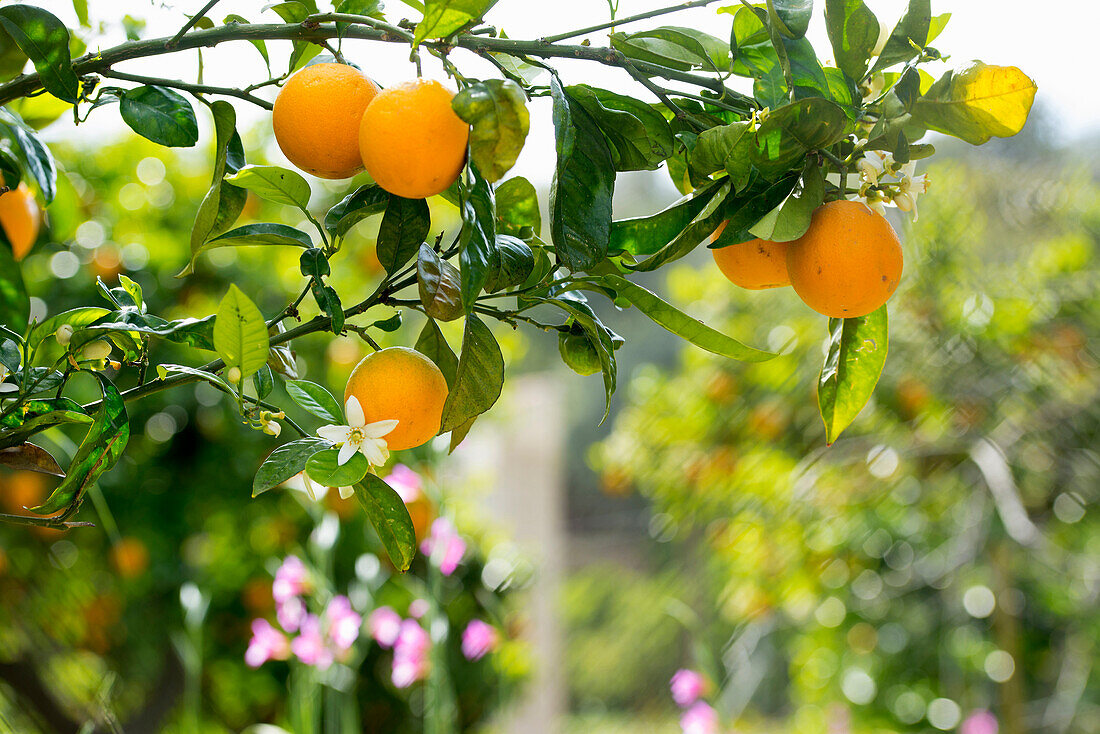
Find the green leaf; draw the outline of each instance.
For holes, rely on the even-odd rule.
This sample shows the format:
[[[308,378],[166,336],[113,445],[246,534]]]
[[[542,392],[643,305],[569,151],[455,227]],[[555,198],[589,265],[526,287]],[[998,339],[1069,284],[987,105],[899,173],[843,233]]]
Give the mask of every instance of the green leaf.
[[[156,369],[162,380],[170,374],[184,374],[196,377],[216,387],[220,390],[230,395],[235,395],[235,389],[230,386],[228,382],[218,375],[204,370],[183,365],[171,364],[159,364]]]
[[[44,503],[30,510],[43,515],[51,514],[68,507],[75,509],[80,503],[87,488],[116,463],[128,442],[130,431],[124,400],[109,379],[101,373],[93,372],[94,377],[99,381],[103,397],[99,408],[93,417],[93,422],[69,465],[67,476]]]
[[[434,319],[429,318],[421,332],[415,345],[415,350],[423,354],[433,361],[443,374],[447,383],[449,390],[453,390],[457,373],[458,359],[443,335]]]
[[[266,363],[262,368],[252,375],[253,383],[256,393],[257,399],[262,400],[266,398],[272,391],[274,387],[274,378],[271,368]]]
[[[706,176],[725,169],[730,172],[732,182],[738,191],[745,185],[750,169],[748,162],[748,154],[751,150],[752,136],[747,122],[737,122],[727,125],[717,126],[701,132],[698,136],[688,155],[688,161],[693,172],[698,175]]]
[[[19,185],[23,175],[22,168],[17,158],[6,150],[0,148],[0,183],[10,189],[14,189]]]
[[[847,127],[847,117],[841,107],[834,102],[820,98],[805,98],[773,110],[755,133],[756,146],[752,153],[753,163],[768,177],[774,179],[785,174],[810,151],[829,147],[843,138]]]
[[[326,257],[324,251],[319,248],[311,247],[303,252],[300,258],[300,271],[303,276],[319,279],[329,275],[331,271],[330,263]]]
[[[390,200],[390,194],[374,184],[367,184],[359,188],[332,207],[326,215],[324,222],[325,229],[333,236],[344,237],[353,226],[366,217],[384,212]]]
[[[267,326],[261,313],[252,301],[232,283],[218,308],[213,335],[215,348],[227,368],[237,367],[241,370],[242,378],[248,377],[267,363],[269,344]]]
[[[862,0],[826,0],[825,14],[827,30],[837,65],[849,78],[857,82],[862,80],[866,73],[868,65],[879,36],[879,24],[877,18]]]
[[[672,130],[663,115],[651,106],[633,98],[586,85],[572,85],[565,89],[571,105],[580,105],[589,115],[606,138],[612,158],[614,169],[618,171],[654,170],[673,153]]]
[[[330,330],[335,334],[340,334],[343,330],[345,318],[340,298],[335,289],[315,279],[311,284],[311,290],[318,306],[323,313],[330,317]]]
[[[684,27],[666,26],[631,34],[619,32],[610,34],[611,46],[629,58],[683,71],[699,68],[715,72],[728,72],[730,62],[729,45],[724,41],[696,29]]]
[[[29,471],[61,477],[65,477],[65,473],[50,453],[44,449],[32,443],[23,443],[19,445],[0,449],[0,464],[14,471]]]
[[[469,141],[470,158],[485,178],[491,182],[499,180],[515,163],[522,149],[529,130],[529,115],[523,90],[519,85],[510,80],[491,79],[469,85],[455,96],[452,102],[453,109],[460,118],[471,125]]]
[[[805,36],[812,16],[813,0],[768,0],[767,5],[770,16],[782,34],[788,38],[799,39]]]
[[[417,25],[415,31],[414,46],[425,40],[443,38],[476,21],[498,1],[496,0],[424,0],[424,17]]]
[[[10,373],[20,370],[22,359],[21,352],[17,343],[9,339],[0,339],[0,365],[6,366]]]
[[[504,379],[504,361],[498,344],[488,327],[474,314],[469,313],[466,318],[462,347],[453,387],[450,391],[443,410],[440,433],[453,430],[472,418],[489,410],[500,396]]]
[[[85,328],[90,332],[102,331],[113,332],[135,332],[157,337],[173,343],[182,344],[205,350],[214,351],[213,334],[215,316],[208,316],[200,319],[190,318],[167,321],[158,317],[133,311],[127,311],[121,314],[106,316]]]
[[[9,132],[17,148],[18,157],[25,171],[32,177],[39,188],[46,203],[51,203],[56,193],[57,175],[53,157],[45,144],[35,132],[27,127],[16,115],[9,110],[0,108],[0,125]]]
[[[461,274],[457,268],[441,258],[428,244],[421,244],[417,265],[417,276],[420,299],[426,314],[432,319],[443,321],[453,321],[464,314],[461,287]]]
[[[192,256],[189,262],[175,277],[181,278],[193,272],[195,261],[199,254],[211,249],[230,246],[295,246],[308,249],[313,247],[313,242],[307,233],[286,225],[274,223],[256,223],[239,227],[206,242]]]
[[[0,247],[0,323],[5,325],[21,333],[28,323],[30,309],[30,302],[23,279],[20,265],[14,259],[10,246],[5,241]],[[1,232],[0,239],[6,239]]]
[[[247,196],[245,190],[223,182],[227,169],[231,174],[239,169],[238,161],[243,161],[243,147],[235,128],[236,115],[233,106],[221,99],[210,104],[215,130],[215,159],[212,184],[199,207],[191,234],[190,249],[195,255],[209,239],[223,234],[237,219],[243,209]],[[230,155],[230,148],[236,148],[239,155]]]
[[[69,47],[70,41],[69,32],[61,21],[46,10],[22,3],[0,6],[0,26],[4,29],[33,64],[45,89],[59,99],[72,103],[76,102],[79,89],[79,82],[73,70]]]
[[[550,78],[556,143],[557,163],[550,194],[551,236],[559,262],[574,271],[582,271],[593,267],[606,257],[609,243],[615,175],[611,154],[605,138],[589,114],[579,105],[572,104],[555,76]]]
[[[332,424],[340,425],[344,424],[344,415],[339,403],[333,395],[321,385],[305,380],[286,380],[286,389],[289,396],[301,407],[312,414]]]
[[[267,457],[256,472],[253,483],[252,496],[255,497],[281,484],[305,469],[309,459],[318,452],[331,448],[331,443],[323,439],[314,437],[306,437],[279,446]]]
[[[888,352],[888,319],[885,305],[874,312],[862,317],[842,319],[834,318],[829,319],[830,339],[829,348],[818,384],[818,400],[821,415],[825,425],[827,442],[831,445],[855,418],[871,396],[883,369]]]
[[[685,314],[646,289],[616,275],[607,275],[602,278],[611,287],[653,321],[667,330],[701,348],[716,354],[747,362],[759,362],[774,358],[775,354],[749,347],[707,326],[701,322]]]
[[[803,235],[809,227],[813,212],[822,204],[824,195],[824,172],[816,162],[808,162],[799,184],[786,200],[749,229],[749,233],[756,237],[776,242],[789,242],[797,239]]]
[[[600,422],[601,426],[609,415],[612,397],[616,389],[617,381],[617,363],[614,355],[615,345],[613,335],[602,323],[581,294],[566,293],[549,301],[571,316],[575,324],[580,326],[587,337],[590,345],[595,349],[602,373],[605,393],[605,411]]]
[[[913,47],[923,48],[927,45],[931,21],[930,0],[910,0],[905,14],[894,28],[877,60],[871,69],[872,73],[901,62],[906,62],[918,55],[918,51]]]
[[[225,181],[235,186],[249,190],[261,197],[272,202],[294,206],[306,212],[311,194],[310,185],[301,175],[291,170],[275,166],[247,165],[231,176],[227,177]]]
[[[727,179],[719,179],[711,185],[716,189],[713,196],[709,198],[690,221],[666,244],[649,257],[636,265],[626,265],[634,271],[652,271],[670,262],[685,256],[693,250],[716,230],[723,220],[727,217],[725,204],[730,197],[731,185]]]
[[[90,325],[111,314],[109,310],[97,307],[78,307],[55,315],[35,326],[28,338],[28,344],[33,349],[37,348],[43,340],[53,336],[60,327],[65,324],[72,326],[75,332]]]
[[[382,219],[377,237],[377,258],[388,274],[394,274],[416,255],[428,234],[431,226],[429,207],[425,199],[408,199],[392,194]]]
[[[407,509],[400,497],[385,481],[373,474],[367,474],[362,481],[354,485],[356,498],[364,509],[370,522],[375,529],[395,568],[402,573],[409,568],[416,553],[416,542],[415,531]]]
[[[460,188],[460,209],[463,225],[460,235],[461,292],[464,309],[469,312],[488,279],[494,258],[495,240],[495,208],[494,193],[489,183],[483,178],[475,167],[471,165],[469,169],[470,181]]]
[[[61,399],[67,401],[64,406],[25,416],[19,424],[0,434],[0,449],[21,444],[34,435],[52,427],[63,425],[93,423],[93,418],[80,411],[80,406],[72,403],[66,399]],[[32,401],[40,405],[48,404],[48,401]],[[26,403],[24,407],[32,407]]]
[[[818,59],[811,43],[806,38],[792,39],[781,37],[781,45],[782,62],[789,71],[791,82],[794,87],[794,99],[820,97],[828,99],[830,95],[829,81]]]
[[[747,241],[754,236],[748,231],[770,212],[781,205],[790,195],[799,178],[800,173],[792,173],[774,183],[758,178],[744,191],[734,197],[728,198],[723,204],[723,216],[727,222],[725,229],[709,246],[713,250],[733,244]]]
[[[523,177],[515,177],[503,182],[495,188],[497,232],[522,237],[525,228],[530,228],[530,235],[537,236],[541,233],[542,225],[536,190],[532,183]]]
[[[168,147],[191,147],[198,141],[198,126],[194,111],[186,99],[171,89],[150,85],[127,90],[120,99],[120,114],[128,126],[140,135],[158,144]]]
[[[339,449],[331,448],[316,453],[307,460],[305,470],[311,480],[325,487],[342,487],[351,486],[362,480],[369,470],[371,465],[364,455],[359,452],[354,453],[348,461],[342,465],[338,464]]]
[[[976,61],[960,69],[948,71],[915,103],[913,117],[915,122],[927,128],[953,136],[975,145],[984,143],[992,137],[1007,137],[1017,134],[1026,123],[1037,89],[1035,83],[1016,67],[992,66]]]
[[[395,311],[392,316],[374,321],[370,326],[386,333],[392,333],[397,331],[400,327],[402,323],[402,311]]]
[[[507,235],[497,235],[493,252],[493,258],[485,285],[485,291],[491,293],[519,285],[525,282],[534,268],[535,261],[533,252],[527,244],[517,238]]]
[[[302,23],[308,16],[310,11],[303,2],[289,1],[269,5],[264,8],[266,10],[271,10],[280,16],[284,22],[293,24]]]

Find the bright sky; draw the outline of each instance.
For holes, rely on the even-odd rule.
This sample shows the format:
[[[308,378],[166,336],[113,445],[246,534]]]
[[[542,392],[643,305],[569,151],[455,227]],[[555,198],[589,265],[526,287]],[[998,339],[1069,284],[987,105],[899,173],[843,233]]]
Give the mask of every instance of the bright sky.
[[[933,0],[933,13],[953,12],[952,20],[934,45],[959,63],[976,57],[988,63],[1019,66],[1039,84],[1038,102],[1053,112],[1067,138],[1095,131],[1100,123],[1100,95],[1093,95],[1084,53],[1090,42],[1083,36],[1100,25],[1100,4],[1091,0],[1058,0],[1040,12],[1031,0],[969,0],[954,2]],[[535,3],[530,0],[500,0],[486,19],[506,31],[510,38],[531,39],[608,20],[607,0],[555,0],[551,3]],[[124,40],[118,19],[128,14],[149,20],[145,36],[171,36],[184,21],[183,10],[193,12],[203,5],[203,0],[156,3],[145,0],[90,0],[93,23],[105,22],[109,30],[107,46]],[[250,45],[242,41],[204,52],[206,84],[233,86],[267,78],[260,56]],[[384,86],[416,74],[400,46],[361,41],[345,41],[344,53]],[[514,172],[540,182],[548,178],[552,157],[552,131],[547,100],[538,100],[532,108],[532,130],[526,150]],[[567,82],[586,82],[649,98],[648,93],[619,70],[581,62],[555,61]],[[122,71],[194,81],[197,68],[194,50],[170,56],[139,60],[118,66]],[[661,24],[689,25],[726,38],[731,16],[715,14],[717,4],[627,26],[636,30]],[[259,0],[222,0],[211,14],[217,21],[234,12],[256,22],[281,22],[273,12],[260,10],[269,3]],[[465,52],[455,52],[453,60],[471,76],[492,76],[494,71],[487,63]],[[892,26],[906,4],[900,0],[866,0],[880,18]],[[123,130],[115,112],[108,108],[94,112],[90,126],[98,134]],[[670,4],[675,0],[620,0],[619,18]],[[828,53],[820,2],[809,35],[821,53]],[[70,0],[35,0],[67,21],[75,21]],[[236,102],[241,121],[263,121],[268,113],[247,103]],[[386,0],[390,20],[419,15],[398,0]],[[275,69],[284,68],[289,42],[270,42]],[[53,140],[74,134],[71,123],[59,122],[48,131]],[[425,73],[443,78],[442,70],[433,62],[425,66]],[[590,35],[592,45],[606,44],[606,31]]]

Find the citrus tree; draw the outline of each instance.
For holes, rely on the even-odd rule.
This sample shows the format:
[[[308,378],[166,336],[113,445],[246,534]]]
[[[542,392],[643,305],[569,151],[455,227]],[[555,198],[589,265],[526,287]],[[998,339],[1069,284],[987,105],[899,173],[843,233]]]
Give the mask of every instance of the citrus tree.
[[[328,12],[311,0],[273,4],[281,24],[217,14],[212,0],[168,38],[144,38],[132,23],[126,43],[104,48],[87,25],[68,28],[47,10],[25,3],[0,7],[6,79],[0,86],[6,246],[0,249],[3,462],[65,477],[32,515],[5,515],[6,522],[70,528],[89,486],[119,460],[131,433],[126,404],[190,383],[206,381],[235,402],[244,425],[278,437],[286,424],[300,436],[275,449],[254,474],[253,496],[296,476],[355,495],[398,568],[408,568],[415,552],[414,528],[399,495],[372,471],[397,451],[449,432],[452,450],[501,394],[505,365],[491,321],[556,333],[564,361],[582,372],[602,372],[607,402],[615,391],[618,337],[589,304],[589,296],[640,310],[660,326],[721,357],[755,363],[776,357],[700,323],[631,279],[684,257],[708,238],[719,259],[778,262],[786,280],[813,309],[829,316],[830,348],[818,387],[821,412],[831,442],[871,396],[887,351],[886,301],[900,282],[902,259],[898,238],[879,212],[884,204],[911,211],[926,183],[912,163],[935,152],[922,138],[931,130],[977,144],[1021,130],[1036,89],[1019,69],[972,63],[933,77],[921,67],[942,59],[932,43],[949,16],[932,16],[928,0],[913,0],[891,30],[859,0],[826,1],[825,20],[835,65],[823,64],[806,36],[814,6],[807,0],[719,7],[729,38],[671,25],[631,33],[632,24],[717,2],[697,0],[531,41],[511,39],[485,20],[494,0],[408,1],[415,19],[398,19],[372,0],[345,0]],[[256,246],[300,249],[301,288],[275,313],[263,314],[245,290],[231,285],[216,311],[168,320],[154,313],[136,282],[122,275],[100,282],[102,300],[43,318],[33,318],[19,263],[37,234],[36,206],[50,206],[64,172],[31,124],[35,115],[118,115],[135,133],[166,147],[194,147],[200,138],[195,102],[212,123],[211,183],[179,245],[180,278],[196,277],[215,248]],[[314,332],[356,333],[369,343],[411,315],[425,318],[414,347],[381,350],[363,360],[339,401],[324,386],[295,378],[291,349],[297,339]],[[244,41],[253,44],[272,72],[228,87],[119,70],[127,61]],[[343,180],[364,168],[370,179],[325,211],[311,210],[311,181],[292,169],[252,164],[236,128],[236,103],[270,109],[276,140],[294,166],[317,177]],[[552,98],[556,161],[545,229],[533,185],[523,178],[504,178],[523,147],[529,126],[528,101],[538,96]],[[655,169],[665,166],[685,198],[651,216],[614,221],[611,202],[618,172]],[[330,276],[358,222],[380,214],[376,255],[386,275],[365,299],[336,291]],[[407,45],[414,61],[437,56],[450,81],[417,78],[380,90],[369,77],[371,43]],[[564,82],[552,60],[574,59],[624,70],[647,96]],[[67,469],[30,440],[41,431],[68,424],[88,430]],[[301,227],[273,221],[235,226],[250,193],[300,212]],[[431,196],[457,206],[462,225],[431,240]],[[275,381],[323,426],[304,428],[269,400]],[[491,62],[498,75],[470,79],[459,67],[469,53]],[[102,397],[82,404],[69,397],[70,385],[89,374]],[[190,348],[195,358],[180,364],[158,359],[162,342]],[[438,322],[462,321],[461,345],[452,348]],[[272,51],[281,40],[291,47],[285,67]],[[318,316],[300,318],[305,299],[316,301]],[[77,2],[75,14],[86,21],[86,3]]]

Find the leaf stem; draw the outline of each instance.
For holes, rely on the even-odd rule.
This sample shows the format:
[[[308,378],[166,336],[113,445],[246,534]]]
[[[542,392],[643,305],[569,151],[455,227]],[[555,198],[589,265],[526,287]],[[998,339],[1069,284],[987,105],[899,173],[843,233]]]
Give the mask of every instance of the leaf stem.
[[[269,111],[273,108],[272,103],[251,94],[245,90],[201,84],[194,84],[172,79],[151,77],[121,72],[111,69],[105,69],[98,72],[105,77],[115,79],[178,89],[195,94],[211,94],[238,98],[249,102]]]
[[[196,14],[192,16],[186,24],[167,43],[168,48],[174,47],[184,36],[191,29],[204,17],[206,13],[214,7],[220,0],[209,0]]]
[[[540,38],[541,42],[549,44],[603,30],[628,23],[660,16],[692,8],[706,6],[719,0],[693,0],[680,4],[656,9],[617,19],[613,17],[610,21],[585,28]]]

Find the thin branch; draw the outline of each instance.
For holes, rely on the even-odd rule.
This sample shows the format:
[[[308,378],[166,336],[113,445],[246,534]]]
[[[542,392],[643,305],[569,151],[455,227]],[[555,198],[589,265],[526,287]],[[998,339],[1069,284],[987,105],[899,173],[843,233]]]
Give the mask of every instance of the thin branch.
[[[115,79],[178,89],[196,94],[211,94],[238,98],[252,103],[269,111],[273,109],[272,103],[250,94],[244,90],[231,88],[189,83],[177,80],[144,76],[116,71],[112,69],[107,69],[99,72],[104,77]]]
[[[167,44],[169,48],[174,47],[186,33],[198,23],[213,6],[217,4],[220,0],[209,0],[203,8],[199,12],[192,16],[188,22],[181,29]]]
[[[644,12],[623,18],[613,19],[607,22],[581,29],[538,39],[544,43],[553,43],[626,24],[632,22],[651,18],[697,7],[707,6],[719,0],[694,0],[688,2]]]
[[[622,55],[623,68],[637,81],[653,94],[669,109],[673,112],[678,119],[688,122],[701,131],[706,129],[705,125],[689,115],[672,100],[668,96],[663,89],[655,84],[637,69],[630,59]]]

